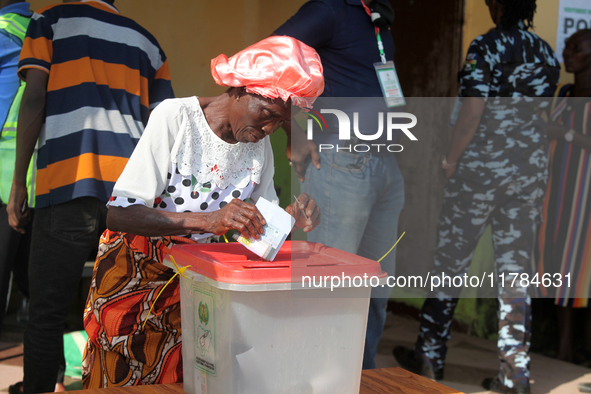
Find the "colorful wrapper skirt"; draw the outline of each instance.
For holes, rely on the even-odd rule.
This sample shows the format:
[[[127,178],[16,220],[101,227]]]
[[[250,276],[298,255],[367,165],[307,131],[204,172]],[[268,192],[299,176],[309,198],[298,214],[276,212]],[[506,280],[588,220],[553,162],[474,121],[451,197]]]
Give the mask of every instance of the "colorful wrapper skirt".
[[[181,382],[183,378],[182,365],[180,299],[178,276],[173,279],[174,271],[161,263],[174,242],[193,242],[184,238],[172,237],[151,238],[106,230],[101,238],[90,290],[84,314],[84,326],[89,337],[83,360],[83,383],[84,389]]]

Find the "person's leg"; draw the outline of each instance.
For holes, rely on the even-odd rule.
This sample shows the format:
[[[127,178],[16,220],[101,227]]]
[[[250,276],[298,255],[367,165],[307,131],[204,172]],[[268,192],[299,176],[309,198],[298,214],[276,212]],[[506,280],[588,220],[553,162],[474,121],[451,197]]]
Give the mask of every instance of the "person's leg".
[[[428,361],[433,368],[434,375],[433,378],[442,379],[447,351],[447,343],[451,335],[451,325],[454,313],[458,303],[458,298],[444,297],[446,298],[438,298],[428,297],[425,301],[421,309],[419,317],[420,321],[420,325],[418,337],[413,350],[418,357],[423,358]]]
[[[371,208],[377,197],[371,187],[371,176],[370,161],[365,154],[351,154],[347,152],[341,152],[337,153],[331,152],[320,152],[321,164],[321,169],[317,170],[312,164],[308,166],[305,179],[300,190],[309,194],[316,202],[320,209],[322,218],[320,224],[311,232],[307,234],[307,241],[315,242],[354,254],[358,254],[358,249],[371,213]]]
[[[584,309],[584,331],[585,335],[584,340],[584,349],[589,353],[591,353],[591,308],[588,304]]]
[[[65,322],[73,299],[76,293],[84,264],[92,248],[96,246],[99,237],[104,228],[106,209],[103,202],[93,198],[79,198],[66,203],[36,210],[33,225],[33,237],[29,270],[30,288],[30,300],[29,319],[24,338],[24,394],[54,391],[59,366],[63,356],[63,334]]]
[[[499,297],[499,309],[498,314],[499,328],[498,347],[500,363],[500,370],[498,376],[499,381],[505,386],[513,389],[526,390],[529,388],[529,367],[530,361],[529,350],[531,343],[531,299],[529,296],[522,298],[503,298]]]
[[[29,263],[32,232],[32,220],[34,217],[34,209],[30,209],[31,222],[28,223],[25,227],[25,234],[21,234],[17,247],[17,250],[13,267],[13,281],[22,295],[27,298],[29,297],[28,270]]]
[[[11,274],[14,264],[15,257],[17,253],[17,248],[21,235],[21,234],[12,229],[8,223],[8,215],[6,211],[6,205],[0,202],[0,333],[2,328],[3,322],[5,315],[10,285]]]
[[[359,255],[376,261],[385,256],[381,261],[382,270],[391,276],[395,275],[396,250],[389,251],[398,239],[398,219],[404,204],[404,183],[394,155],[389,156],[372,158],[370,164],[372,168],[371,177],[372,188],[378,197],[372,208],[358,252]],[[363,364],[364,369],[375,369],[375,357],[386,319],[387,305],[392,289],[386,286],[372,288],[370,301],[366,334]]]
[[[377,157],[369,155],[344,152],[336,153],[331,151],[330,153],[321,152],[321,170],[309,165],[302,189],[315,199],[321,211],[322,219],[320,225],[313,231],[308,234],[308,241],[321,243],[327,246],[376,260],[383,256],[396,241],[398,217],[404,201],[403,181],[394,157]],[[380,293],[372,292],[369,310],[363,368],[375,368],[374,356],[382,332],[386,314],[387,299],[391,290],[386,288]],[[395,253],[391,252],[387,257],[382,266],[385,271],[394,275]]]
[[[574,325],[573,327],[574,319],[574,308],[569,306],[556,306],[557,314],[557,321],[559,338],[558,343],[558,351],[556,358],[563,361],[572,362],[573,356],[573,337]]]
[[[430,293],[422,308],[420,315],[420,327],[417,341],[414,347],[414,351],[416,358],[428,360],[437,375],[442,376],[453,315],[456,307],[461,288],[451,287],[450,282],[455,277],[460,277],[467,272],[476,246],[488,223],[490,216],[495,209],[494,200],[496,189],[453,177],[448,180],[445,188],[443,204],[438,221],[437,234],[438,243],[435,253],[435,265],[431,273],[432,277],[447,278],[442,280],[442,287]]]
[[[521,176],[508,185],[503,202],[499,203],[500,208],[494,216],[492,223],[493,242],[497,274],[505,276],[504,285],[499,285],[499,332],[498,347],[500,363],[499,381],[506,387],[526,392],[529,391],[529,365],[530,361],[529,350],[531,342],[531,298],[529,292],[529,282],[521,280],[521,274],[531,275],[531,265],[533,258],[535,239],[540,218],[543,184],[534,177]],[[513,282],[514,274],[519,275],[519,279]]]
[[[66,389],[64,383],[65,374],[66,366],[65,355],[60,363],[60,364],[56,381],[54,392],[61,392],[66,391]]]
[[[30,214],[31,220],[25,227],[25,234],[21,234],[17,246],[17,251],[15,257],[12,271],[13,283],[17,288],[21,297],[20,306],[17,312],[17,320],[19,324],[26,325],[28,318],[29,294],[29,287],[28,270],[30,254],[32,227],[32,220],[34,216],[34,209],[30,209]]]

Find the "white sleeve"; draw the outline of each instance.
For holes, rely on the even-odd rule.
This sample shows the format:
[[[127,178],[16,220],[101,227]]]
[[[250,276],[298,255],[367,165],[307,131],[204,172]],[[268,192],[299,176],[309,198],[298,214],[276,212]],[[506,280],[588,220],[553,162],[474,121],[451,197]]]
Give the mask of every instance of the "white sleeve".
[[[115,184],[112,196],[108,205],[119,206],[128,206],[132,204],[144,204],[149,207],[153,206],[155,198],[161,195],[168,181],[168,173],[171,161],[171,154],[177,135],[182,135],[185,126],[186,118],[185,113],[176,99],[164,101],[153,110],[145,130],[122,173]]]
[[[272,147],[270,141],[270,137],[266,136],[264,140],[265,142],[265,148],[264,157],[265,161],[262,170],[260,183],[256,185],[251,196],[252,200],[256,203],[259,197],[263,197],[274,204],[279,205],[279,200],[275,191],[273,178],[274,174],[274,160]]]

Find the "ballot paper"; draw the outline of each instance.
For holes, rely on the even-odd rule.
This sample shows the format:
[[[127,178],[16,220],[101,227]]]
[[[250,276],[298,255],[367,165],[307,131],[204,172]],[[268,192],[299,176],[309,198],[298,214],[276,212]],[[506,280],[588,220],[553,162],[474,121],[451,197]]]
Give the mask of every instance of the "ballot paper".
[[[238,233],[234,234],[234,238],[240,243],[253,252],[264,259],[272,262],[279,250],[286,239],[295,223],[295,219],[283,209],[276,205],[261,197],[257,202],[256,206],[266,221],[264,228],[264,232],[258,240],[245,237]]]

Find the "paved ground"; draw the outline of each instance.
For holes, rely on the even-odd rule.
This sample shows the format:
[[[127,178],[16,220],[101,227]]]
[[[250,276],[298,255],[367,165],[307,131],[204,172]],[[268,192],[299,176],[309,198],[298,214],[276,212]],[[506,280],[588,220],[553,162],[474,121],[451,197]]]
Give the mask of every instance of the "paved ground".
[[[4,392],[8,392],[8,386],[20,381],[22,381],[23,373],[22,369],[23,363],[23,359],[22,355],[23,351],[22,342],[25,326],[17,321],[21,299],[17,292],[13,289],[4,322],[0,336],[0,393]],[[82,312],[85,298],[88,293],[88,278],[86,278],[80,286],[76,300],[73,302],[69,316],[66,323],[68,328],[73,331],[82,329]],[[64,383],[69,390],[82,389],[81,381],[74,381],[66,376]]]

